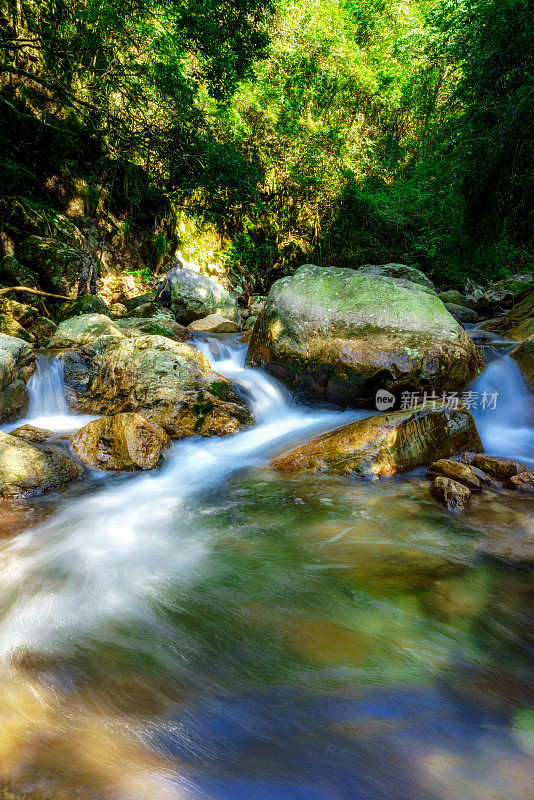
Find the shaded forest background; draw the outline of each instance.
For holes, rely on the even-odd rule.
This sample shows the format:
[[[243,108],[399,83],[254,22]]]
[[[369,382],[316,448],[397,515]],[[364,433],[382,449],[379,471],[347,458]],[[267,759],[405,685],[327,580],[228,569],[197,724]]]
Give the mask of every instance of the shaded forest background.
[[[97,0],[0,0],[0,235],[3,255],[9,255],[20,240],[32,233],[75,238],[80,231],[94,249],[113,248],[116,269],[159,273],[177,249],[184,259],[218,263],[237,292],[264,292],[271,282],[306,261],[343,266],[400,261],[427,271],[438,283],[462,287],[468,277],[484,283],[532,267],[534,256],[534,3],[522,0]]]

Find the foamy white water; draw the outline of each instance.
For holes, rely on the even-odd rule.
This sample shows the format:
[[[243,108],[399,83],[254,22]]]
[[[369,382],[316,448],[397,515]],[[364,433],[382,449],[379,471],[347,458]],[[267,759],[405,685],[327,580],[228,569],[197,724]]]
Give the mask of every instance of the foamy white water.
[[[162,470],[109,485],[89,496],[71,499],[51,521],[3,545],[3,565],[0,569],[0,608],[4,609],[0,625],[0,656],[7,657],[19,647],[67,653],[87,632],[111,619],[115,621],[149,620],[151,604],[167,585],[196,576],[209,543],[209,534],[199,538],[197,525],[190,524],[198,515],[197,496],[221,484],[229,476],[240,469],[265,464],[273,454],[292,443],[368,415],[368,412],[316,411],[297,406],[284,388],[263,372],[243,367],[245,348],[237,343],[224,345],[215,339],[203,338],[198,343],[214,369],[240,385],[259,424],[231,437],[179,441]],[[50,382],[55,388],[47,396],[44,391],[39,395],[44,404],[37,409],[48,410],[57,399],[57,411],[62,411],[56,392],[61,367],[53,362]],[[64,425],[63,414],[44,418]],[[177,519],[181,541],[176,542]]]
[[[28,390],[30,398],[28,417],[6,426],[6,430],[11,430],[24,424],[29,424],[59,433],[75,431],[97,417],[90,415],[71,414],[69,411],[64,392],[64,380],[63,376],[64,364],[60,356],[56,356],[50,359],[44,354],[36,354],[36,370],[28,382]]]

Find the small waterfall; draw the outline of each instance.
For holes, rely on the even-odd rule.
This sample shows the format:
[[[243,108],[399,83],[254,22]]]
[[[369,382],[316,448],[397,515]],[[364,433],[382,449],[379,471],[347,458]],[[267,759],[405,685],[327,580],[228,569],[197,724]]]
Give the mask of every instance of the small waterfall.
[[[28,389],[30,397],[29,418],[43,418],[68,415],[69,411],[64,394],[63,383],[63,360],[57,356],[51,359],[41,353],[36,355],[36,369],[28,384]]]
[[[509,356],[504,356],[498,360],[492,361],[471,388],[475,394],[476,406],[471,409],[485,449],[489,454],[518,460],[527,465],[534,465],[534,398],[526,385],[520,370],[514,360]]]

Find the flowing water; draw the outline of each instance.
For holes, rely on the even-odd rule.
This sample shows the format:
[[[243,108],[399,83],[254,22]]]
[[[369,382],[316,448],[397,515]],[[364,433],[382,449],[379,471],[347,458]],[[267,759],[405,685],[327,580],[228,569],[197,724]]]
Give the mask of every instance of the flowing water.
[[[532,499],[507,491],[475,497],[463,516],[447,514],[431,500],[422,472],[373,484],[326,476],[282,475],[268,469],[271,456],[291,444],[365,415],[361,412],[303,408],[269,376],[244,366],[245,348],[230,337],[197,336],[196,344],[216,370],[242,386],[258,423],[253,428],[226,439],[191,439],[176,443],[164,467],[157,472],[90,482],[60,497],[21,502],[6,509],[0,548],[0,774],[11,787],[37,792],[32,797],[140,800],[469,800],[529,800],[533,797],[533,585],[520,547],[532,529]],[[532,462],[531,398],[512,362],[506,357],[493,361],[472,388],[478,393],[499,391],[495,409],[474,410],[486,450]],[[84,420],[69,415],[62,395],[61,362],[41,362],[32,383],[29,421],[57,431],[78,428]]]

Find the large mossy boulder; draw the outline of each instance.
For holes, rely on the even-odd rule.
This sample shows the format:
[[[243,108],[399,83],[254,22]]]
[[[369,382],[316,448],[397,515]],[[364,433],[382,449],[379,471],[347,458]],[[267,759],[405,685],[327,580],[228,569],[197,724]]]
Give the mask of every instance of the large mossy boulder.
[[[103,314],[87,314],[70,318],[60,323],[48,344],[50,349],[63,349],[79,347],[89,343],[102,336],[116,336],[121,338],[125,335],[113,320]]]
[[[204,318],[212,314],[217,314],[240,325],[240,316],[237,303],[227,290],[223,288],[206,276],[189,269],[176,266],[168,271],[167,276],[168,285],[171,295],[171,308],[177,322],[187,325],[197,319]]]
[[[24,340],[0,333],[0,422],[5,422],[17,419],[25,414],[29,406],[29,396],[26,384],[35,369],[35,357],[32,347]]]
[[[84,471],[71,457],[60,448],[52,446],[37,447],[23,440],[0,431],[0,497],[24,497],[58,489],[84,478]]]
[[[343,268],[323,268],[306,264],[292,276],[276,281],[271,288],[267,303],[253,329],[247,359],[251,365],[263,367],[294,390],[311,399],[328,401],[343,405],[371,406],[377,389],[385,389],[398,395],[403,391],[426,391],[439,393],[461,390],[483,367],[482,355],[463,329],[447,311],[435,293],[410,282]]]
[[[364,274],[368,274],[393,278],[403,281],[408,281],[416,284],[431,292],[435,292],[435,287],[432,281],[421,271],[417,269],[403,264],[392,263],[381,265],[366,265],[360,268],[358,272]]]
[[[472,415],[465,408],[453,409],[437,403],[434,409],[430,404],[415,409],[376,415],[351,423],[297,447],[275,458],[272,465],[276,470],[294,472],[322,472],[357,477],[375,478],[407,472],[419,466],[429,465],[437,460],[459,453],[467,448],[471,450],[482,450],[482,445]]]
[[[68,245],[56,238],[47,237],[29,236],[20,246],[17,251],[17,258],[27,267],[37,274],[40,286],[50,292],[74,298],[77,296],[80,278],[88,277],[95,267],[92,257],[86,252],[78,248]]]
[[[36,274],[13,256],[10,255],[3,258],[0,262],[0,280],[6,287],[15,286],[23,286],[33,288],[38,287],[38,279]]]
[[[71,439],[71,447],[82,462],[94,469],[123,471],[154,469],[163,459],[166,448],[170,445],[170,440],[163,428],[134,412],[117,414],[92,421],[79,430]]]
[[[58,323],[77,316],[92,314],[99,314],[107,316],[111,316],[111,310],[105,301],[96,295],[88,294],[90,295],[81,295],[72,300],[61,305],[56,315]]]
[[[134,338],[102,337],[78,350],[67,353],[64,358],[65,393],[71,410],[82,413],[105,414],[134,411],[163,427],[172,438],[180,438],[197,434],[203,436],[231,434],[250,424],[253,420],[245,402],[236,389],[228,380],[212,370],[206,358],[195,348],[163,337],[148,335]]]

